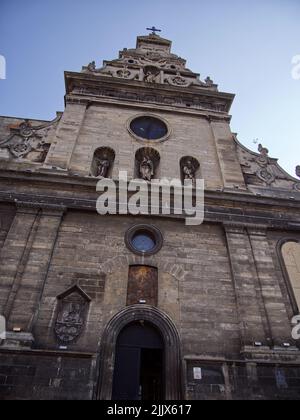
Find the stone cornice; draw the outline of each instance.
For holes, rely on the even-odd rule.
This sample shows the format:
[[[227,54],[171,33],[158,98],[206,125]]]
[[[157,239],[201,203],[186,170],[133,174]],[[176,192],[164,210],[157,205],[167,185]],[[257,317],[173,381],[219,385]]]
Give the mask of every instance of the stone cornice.
[[[98,97],[109,96],[113,93],[118,100],[122,99],[122,92],[126,92],[127,98],[130,93],[136,95],[135,101],[142,102],[144,96],[154,96],[158,98],[169,99],[173,98],[175,102],[171,105],[173,106],[181,98],[186,102],[191,101],[190,107],[196,107],[196,103],[203,101],[214,106],[222,106],[222,112],[226,114],[230,111],[231,106],[235,97],[233,94],[209,90],[202,87],[192,88],[188,87],[184,88],[179,88],[174,86],[159,84],[152,85],[143,82],[123,79],[118,79],[110,77],[83,73],[65,72],[66,96],[67,100],[71,98],[70,95],[76,93],[80,90],[82,98],[91,96]],[[162,99],[158,99],[153,101],[148,101],[144,99],[144,102],[157,103],[165,104]],[[105,95],[105,91],[110,91],[110,95]],[[77,92],[73,92],[75,88]]]
[[[99,179],[92,177],[83,177],[64,170],[47,169],[47,170],[42,169],[38,171],[25,171],[1,170],[0,168],[0,180],[9,181],[16,181],[16,185],[20,182],[28,183],[29,182],[37,182],[41,183],[41,192],[43,187],[46,191],[48,183],[48,188],[54,184],[60,185],[60,191],[63,191],[63,186],[74,185],[78,186],[78,188],[91,188],[96,192],[96,185]],[[205,190],[205,199],[217,200],[220,206],[223,200],[225,205],[228,201],[243,203],[247,205],[255,205],[265,207],[271,206],[276,208],[297,209],[300,211],[300,200],[295,199],[293,200],[290,199],[290,193],[288,190],[286,198],[265,196],[257,196],[249,191],[245,190],[221,190]],[[115,180],[115,181],[118,186],[118,180]]]
[[[250,228],[261,231],[267,229],[274,229],[300,232],[300,219],[295,218],[295,205],[300,211],[300,203],[286,203],[290,206],[284,206],[285,202],[280,203],[276,200],[262,200],[247,194],[235,196],[231,193],[219,193],[211,191],[207,191],[205,195],[205,222],[225,224],[230,229]],[[60,183],[59,194],[50,196],[49,191],[51,184],[49,179],[40,180],[40,187],[37,182],[37,193],[30,191],[26,192],[25,188],[22,188],[18,191],[13,192],[0,189],[0,202],[5,203],[22,203],[23,208],[32,208],[44,210],[43,214],[49,212],[53,215],[61,216],[67,209],[96,212],[96,201],[98,197],[96,191],[96,182],[90,183],[78,188],[78,193],[76,197],[71,193],[66,183],[66,189],[64,193],[62,179]],[[171,219],[184,220],[187,215],[171,215],[165,216],[161,215],[157,216],[151,214],[144,217]],[[284,218],[282,215],[282,209],[285,207]],[[292,208],[289,214],[289,208]],[[272,201],[272,209],[270,205]]]
[[[226,114],[226,113],[209,110],[188,108],[181,107],[171,106],[161,103],[162,104],[154,103],[138,102],[135,100],[124,100],[115,99],[108,97],[99,97],[95,98],[91,97],[85,97],[78,95],[67,95],[65,99],[66,99],[66,103],[81,105],[89,107],[93,105],[94,106],[99,106],[103,104],[112,106],[132,108],[143,110],[146,112],[150,111],[155,112],[155,111],[176,114],[180,115],[185,114],[198,117],[206,119],[210,122],[217,121],[224,121],[230,123],[232,118],[231,115]]]

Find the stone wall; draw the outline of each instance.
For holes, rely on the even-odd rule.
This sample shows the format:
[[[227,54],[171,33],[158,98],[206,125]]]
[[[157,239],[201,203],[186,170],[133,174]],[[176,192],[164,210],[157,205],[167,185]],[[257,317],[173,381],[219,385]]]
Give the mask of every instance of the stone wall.
[[[184,348],[187,353],[204,352],[208,351],[218,353],[239,351],[239,331],[235,307],[235,298],[224,234],[221,227],[210,225],[199,226],[197,229],[185,227],[181,222],[169,221],[151,220],[162,232],[164,239],[164,247],[156,256],[145,258],[134,256],[126,247],[124,238],[127,230],[136,223],[147,223],[148,219],[122,217],[101,217],[97,215],[78,212],[69,212],[65,216],[59,232],[35,327],[35,337],[40,347],[56,348],[53,332],[57,301],[57,297],[75,284],[79,285],[92,299],[85,333],[71,349],[84,349],[88,351],[96,351],[101,334],[107,322],[126,305],[128,274],[129,265],[150,265],[158,268],[159,286],[158,307],[172,317],[181,333]],[[224,340],[217,331],[221,328],[226,330],[230,340]],[[222,304],[222,313],[218,310]]]
[[[0,400],[91,400],[93,395],[93,373],[94,362],[91,355],[78,354],[68,355],[60,353],[38,352],[25,352],[21,353],[0,351]]]

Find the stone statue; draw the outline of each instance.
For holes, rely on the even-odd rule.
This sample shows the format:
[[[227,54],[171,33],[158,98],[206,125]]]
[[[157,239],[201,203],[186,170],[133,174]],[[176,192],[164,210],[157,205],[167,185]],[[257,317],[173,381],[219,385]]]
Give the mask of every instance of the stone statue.
[[[145,156],[147,157],[144,157],[140,164],[140,175],[142,179],[150,182],[154,176],[154,164],[150,157],[149,156]]]
[[[266,148],[262,146],[264,145],[260,144],[259,143],[258,149],[259,153],[264,156],[268,156],[269,154],[269,150]]]
[[[296,167],[296,174],[300,179],[300,165]]]
[[[208,87],[212,87],[214,85],[214,81],[209,77],[208,76],[205,80],[206,84]]]
[[[104,158],[98,161],[98,164],[97,177],[107,178],[109,169],[110,167],[110,161],[106,158],[104,156]]]
[[[148,83],[155,83],[156,81],[157,74],[156,74],[150,70],[146,72],[144,81]]]
[[[182,169],[183,173],[184,180],[191,180],[195,181],[196,179],[196,168],[192,161],[191,160],[187,160]]]
[[[96,70],[96,65],[95,61],[91,61],[93,62],[89,63],[87,67],[88,71],[93,72],[97,71]]]

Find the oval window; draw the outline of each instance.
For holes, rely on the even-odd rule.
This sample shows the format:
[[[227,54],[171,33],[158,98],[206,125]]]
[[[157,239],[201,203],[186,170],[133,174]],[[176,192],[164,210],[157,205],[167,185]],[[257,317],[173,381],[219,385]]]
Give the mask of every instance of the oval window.
[[[136,136],[145,140],[160,140],[166,137],[168,133],[168,128],[165,122],[161,120],[154,117],[148,116],[142,116],[134,119],[130,124],[130,129]]]

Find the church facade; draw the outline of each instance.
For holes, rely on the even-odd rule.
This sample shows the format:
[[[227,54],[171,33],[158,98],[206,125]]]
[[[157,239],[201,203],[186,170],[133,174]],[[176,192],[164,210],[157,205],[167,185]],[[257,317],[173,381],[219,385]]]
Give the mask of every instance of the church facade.
[[[0,399],[139,400],[184,400],[300,399],[300,335],[298,331],[300,297],[300,166],[296,171],[297,178],[288,175],[262,144],[257,153],[244,148],[230,128],[230,110],[235,95],[221,92],[209,76],[205,81],[186,67],[186,61],[171,52],[171,42],[154,33],[138,37],[136,49],[122,49],[117,60],[107,61],[99,69],[94,61],[79,72],[66,72],[65,110],[52,121],[24,120],[12,117],[0,117],[0,313],[2,322],[6,321],[6,333],[0,330]],[[155,179],[188,181],[205,180],[205,217],[203,224],[188,226],[185,222],[186,214],[173,211],[169,214],[97,214],[96,205],[99,194],[96,188],[99,179],[114,180],[118,190],[120,172],[127,172],[128,180],[140,179],[149,184]]]

